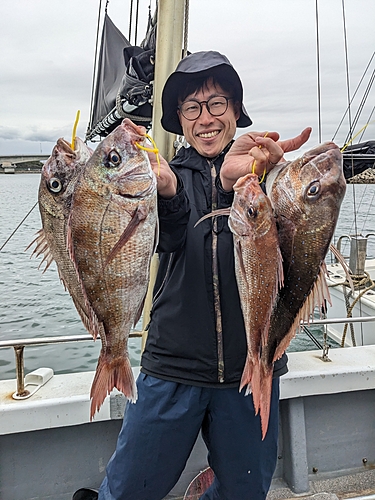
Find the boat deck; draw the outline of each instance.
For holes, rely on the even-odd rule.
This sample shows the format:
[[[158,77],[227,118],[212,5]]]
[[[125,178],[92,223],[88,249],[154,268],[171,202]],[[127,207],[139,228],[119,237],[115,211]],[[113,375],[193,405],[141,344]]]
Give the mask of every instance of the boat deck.
[[[285,484],[280,478],[273,481],[271,489],[266,500],[288,500],[298,498],[309,500],[335,500],[348,499],[360,497],[368,497],[368,500],[375,500],[375,469],[370,469],[363,472],[353,474],[349,474],[334,478],[323,478],[308,482],[310,485],[310,492],[305,494],[294,494]]]
[[[303,498],[338,500],[372,495],[365,500],[375,500],[375,457],[374,453],[375,433],[374,419],[375,409],[375,345],[331,350],[328,361],[323,361],[318,351],[289,353],[289,372],[280,379],[280,433],[278,462],[268,500]],[[98,487],[103,477],[106,464],[112,453],[120,430],[126,401],[123,395],[115,391],[107,398],[93,422],[89,422],[90,388],[94,372],[76,374],[55,375],[27,400],[13,400],[12,395],[16,387],[16,380],[0,380],[0,500],[21,500],[36,499],[71,500],[73,491],[84,486]],[[203,440],[199,437],[179,482],[168,496],[169,500],[181,499],[189,483],[202,470],[207,467],[207,452]],[[30,483],[29,477],[38,478]]]
[[[298,494],[293,493],[286,485],[284,481],[280,479],[274,479],[266,500],[295,500],[296,498],[306,500],[347,500],[351,499],[362,500],[375,500],[375,469],[371,469],[366,471],[358,473],[344,475],[340,477],[320,479],[310,481],[310,490],[308,493]],[[177,497],[169,494],[164,500],[184,500],[181,496]]]

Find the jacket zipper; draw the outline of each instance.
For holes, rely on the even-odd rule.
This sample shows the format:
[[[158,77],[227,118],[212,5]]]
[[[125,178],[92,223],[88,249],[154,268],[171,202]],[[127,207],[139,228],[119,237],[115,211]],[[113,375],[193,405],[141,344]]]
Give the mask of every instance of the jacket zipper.
[[[218,224],[217,217],[214,216],[212,226],[212,263],[213,285],[214,305],[215,321],[217,341],[218,374],[218,381],[223,384],[224,380],[224,366],[223,341],[221,307],[220,299],[219,282],[218,255],[217,247],[218,241],[217,226]],[[217,209],[217,191],[215,183],[216,177],[217,175],[214,163],[209,161],[211,168],[212,190],[212,211]]]

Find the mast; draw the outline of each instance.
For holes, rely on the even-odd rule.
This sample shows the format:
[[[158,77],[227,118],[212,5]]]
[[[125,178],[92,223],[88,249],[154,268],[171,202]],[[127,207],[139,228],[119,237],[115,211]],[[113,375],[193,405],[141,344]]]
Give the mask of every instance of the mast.
[[[168,160],[171,159],[174,153],[173,144],[176,136],[163,130],[161,126],[161,100],[162,90],[166,81],[169,76],[175,69],[182,56],[184,13],[185,0],[159,0],[158,11],[155,63],[153,109],[152,127],[154,139],[162,156]]]
[[[162,108],[161,103],[161,97],[163,88],[166,81],[169,76],[175,69],[182,56],[183,39],[184,29],[184,20],[185,0],[159,0],[158,11],[156,45],[153,99],[152,135],[161,155],[168,161],[174,156],[174,143],[176,136],[165,131],[161,125]],[[152,305],[152,294],[158,267],[158,258],[156,254],[152,259],[150,271],[150,280],[143,313],[142,352],[146,341],[146,333],[145,329],[149,322],[150,318],[150,312]]]

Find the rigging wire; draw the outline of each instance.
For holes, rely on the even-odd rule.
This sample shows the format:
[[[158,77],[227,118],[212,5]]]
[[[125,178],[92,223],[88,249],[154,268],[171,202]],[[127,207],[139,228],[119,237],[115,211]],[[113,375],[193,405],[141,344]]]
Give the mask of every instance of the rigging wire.
[[[138,31],[139,12],[139,0],[137,0],[136,8],[135,23],[135,41],[134,45],[137,45]]]
[[[350,101],[348,106],[345,111],[337,128],[332,138],[332,141],[334,141],[337,134],[348,112],[349,108],[353,101],[358,91],[367,72],[375,55],[375,51],[374,51],[369,61],[361,78],[353,95]]]
[[[134,44],[136,47],[137,43],[138,34],[139,14],[139,0],[136,0],[135,13],[134,15],[134,0],[131,0],[130,8],[129,21],[129,33],[128,40],[131,44],[132,28],[133,24],[135,25]]]
[[[352,141],[353,132],[352,123],[351,109],[350,92],[349,69],[349,61],[348,52],[347,37],[346,20],[345,7],[344,0],[342,0],[342,8],[343,28],[344,44],[345,62],[346,84],[347,93],[348,111],[348,121],[349,127],[348,140]],[[355,234],[358,234],[357,220],[356,197],[355,188],[353,183],[352,186],[353,206],[354,218],[353,222],[355,230]],[[352,176],[354,176],[354,160],[352,156]]]
[[[352,124],[352,128],[354,131],[358,123],[361,113],[362,112],[368,96],[375,79],[375,69],[374,69],[362,99],[356,114],[353,120]],[[350,140],[349,133],[346,138],[345,143],[346,143]],[[352,140],[353,141],[355,137],[353,137]]]
[[[87,131],[87,135],[92,125],[93,113],[94,101],[95,79],[97,71],[97,57],[99,42],[99,37],[100,17],[102,1],[103,0],[100,0],[99,5],[98,19],[97,26],[96,39],[94,59],[94,64],[92,80],[92,84],[91,97],[90,108],[89,121]],[[105,8],[105,13],[107,13],[108,0],[107,0]]]
[[[14,235],[16,232],[21,226],[26,219],[31,213],[34,209],[38,203],[38,200],[18,225],[13,231],[7,239],[0,248],[0,251],[3,251],[2,250],[9,241]]]
[[[320,68],[320,52],[319,29],[318,5],[318,0],[316,0],[315,3],[316,25],[316,44],[317,66],[317,83],[318,115],[318,132],[319,142],[322,143],[322,137],[321,116],[321,86],[320,81],[321,77]]]
[[[375,110],[375,105],[372,109],[368,119],[366,123],[369,124],[371,121],[372,116]],[[364,128],[361,134],[358,142],[361,142],[364,134],[365,132],[365,128]]]
[[[342,5],[343,27],[344,44],[345,62],[346,84],[347,93],[348,111],[349,132],[348,137],[349,135],[349,141],[352,137],[352,124],[350,98],[350,91],[349,68],[349,61],[348,54],[347,37],[346,22],[345,9],[344,0],[342,0]]]
[[[131,42],[131,37],[132,27],[133,9],[133,1],[135,0],[131,0],[130,8],[129,21],[129,31],[128,40],[130,44]]]

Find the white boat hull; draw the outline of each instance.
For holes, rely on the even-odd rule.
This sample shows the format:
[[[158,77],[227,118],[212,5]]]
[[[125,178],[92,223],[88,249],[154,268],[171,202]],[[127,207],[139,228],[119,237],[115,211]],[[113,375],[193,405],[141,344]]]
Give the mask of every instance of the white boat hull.
[[[85,486],[98,487],[105,473],[105,466],[114,449],[125,404],[125,397],[115,391],[107,398],[93,422],[89,421],[89,391],[94,372],[54,376],[30,398],[24,401],[11,399],[17,383],[14,379],[0,382],[0,499],[7,500],[70,500],[74,491]],[[375,411],[375,345],[345,349],[334,349],[329,352],[330,362],[323,362],[318,351],[289,353],[289,373],[281,378],[280,435],[277,467],[274,475],[273,488],[277,485],[289,486],[295,494],[309,493],[313,482],[337,477],[343,474],[370,472],[375,462],[375,432],[373,422]],[[182,477],[168,498],[180,499],[191,480],[207,466],[207,451],[200,437],[197,442]]]
[[[375,344],[375,326],[374,322],[365,322],[363,323],[355,323],[345,326],[345,323],[339,324],[331,324],[327,326],[327,330],[328,336],[344,347],[351,347],[369,345]],[[328,307],[327,318],[344,318],[348,316],[347,306],[342,283],[346,281],[345,273],[340,264],[333,264],[326,266],[329,274],[327,281],[330,288],[330,292],[332,303],[332,307]],[[358,317],[375,316],[375,288],[365,292],[355,304],[350,314],[354,317]],[[368,259],[366,262],[366,271],[370,276],[373,281],[375,281],[375,259]],[[345,287],[345,292],[349,297],[349,308],[364,290],[355,291],[353,295],[349,287]]]

